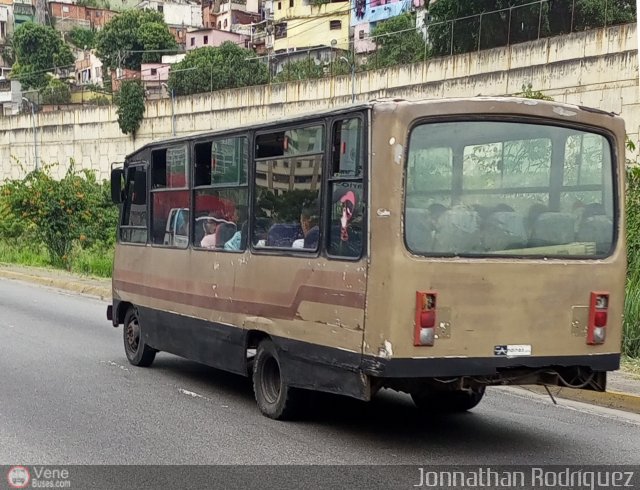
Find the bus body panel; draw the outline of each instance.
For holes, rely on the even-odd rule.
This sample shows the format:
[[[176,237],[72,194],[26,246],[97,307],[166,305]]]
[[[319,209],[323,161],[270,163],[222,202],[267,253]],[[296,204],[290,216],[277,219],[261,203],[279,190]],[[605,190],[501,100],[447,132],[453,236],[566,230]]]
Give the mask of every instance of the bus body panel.
[[[617,169],[617,189],[624,189],[624,168],[620,161],[624,151],[624,126],[620,119],[607,114],[567,109],[559,105],[497,100],[489,105],[486,100],[469,100],[462,102],[437,102],[427,105],[400,103],[377,106],[373,114],[373,162],[371,176],[371,248],[364,351],[373,370],[384,376],[383,365],[395,359],[449,359],[448,366],[455,366],[455,359],[479,359],[479,365],[461,361],[466,367],[459,374],[474,375],[473,369],[482,371],[481,364],[492,366],[525,366],[533,358],[561,359],[565,365],[573,355],[580,357],[579,363],[589,363],[588,357],[613,354],[613,360],[606,363],[611,368],[620,354],[624,296],[626,253],[624,242],[623,199],[617,199],[617,244],[611,256],[599,260],[511,258],[426,257],[410,254],[404,242],[403,214],[406,179],[404,163],[407,153],[409,128],[417,119],[446,115],[464,118],[506,114],[512,119],[517,116],[545,118],[547,123],[579,124],[596,128],[613,128]],[[436,325],[437,337],[433,346],[413,346],[417,291],[437,292]],[[610,294],[606,342],[601,345],[586,345],[586,323],[591,291],[604,291]],[[506,359],[495,356],[495,347],[506,345],[531,345],[531,355]],[[529,365],[540,365],[535,359]],[[430,371],[421,370],[422,377]]]

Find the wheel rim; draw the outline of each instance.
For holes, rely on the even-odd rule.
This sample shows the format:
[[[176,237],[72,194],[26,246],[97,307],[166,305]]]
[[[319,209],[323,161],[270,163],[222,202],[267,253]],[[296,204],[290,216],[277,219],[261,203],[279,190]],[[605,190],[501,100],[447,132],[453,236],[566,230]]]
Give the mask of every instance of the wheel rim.
[[[127,326],[126,335],[127,344],[127,348],[133,353],[137,352],[139,344],[140,338],[140,329],[138,321],[136,318],[133,318]]]
[[[276,403],[280,395],[281,387],[281,378],[279,366],[277,360],[273,357],[269,357],[264,363],[262,381],[261,380],[262,390],[267,402],[271,404]]]

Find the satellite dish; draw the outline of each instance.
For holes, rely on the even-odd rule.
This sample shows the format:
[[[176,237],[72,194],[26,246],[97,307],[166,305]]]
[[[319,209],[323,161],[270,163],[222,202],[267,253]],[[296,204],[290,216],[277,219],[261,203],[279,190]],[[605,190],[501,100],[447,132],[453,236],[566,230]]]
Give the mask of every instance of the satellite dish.
[[[332,39],[331,42],[330,41],[332,47],[335,47],[337,45],[337,41],[336,39]]]

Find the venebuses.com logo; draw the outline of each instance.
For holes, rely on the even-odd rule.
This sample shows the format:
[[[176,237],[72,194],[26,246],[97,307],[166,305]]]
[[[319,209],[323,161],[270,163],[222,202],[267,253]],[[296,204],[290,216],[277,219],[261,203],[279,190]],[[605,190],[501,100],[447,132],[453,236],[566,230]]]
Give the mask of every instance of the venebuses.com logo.
[[[19,489],[25,488],[29,485],[31,478],[29,471],[26,467],[22,466],[11,466],[7,474],[7,478],[8,484],[10,488]]]

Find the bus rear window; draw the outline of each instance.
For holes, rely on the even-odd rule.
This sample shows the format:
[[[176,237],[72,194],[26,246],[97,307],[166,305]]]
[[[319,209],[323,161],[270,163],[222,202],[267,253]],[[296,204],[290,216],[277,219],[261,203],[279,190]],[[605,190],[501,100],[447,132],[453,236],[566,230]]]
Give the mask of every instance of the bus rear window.
[[[500,255],[523,256],[606,256],[613,246],[614,228],[613,170],[609,140],[601,135],[568,128],[514,122],[475,121],[426,124],[415,127],[410,137],[407,165],[405,213],[405,242],[411,252],[422,255]]]

